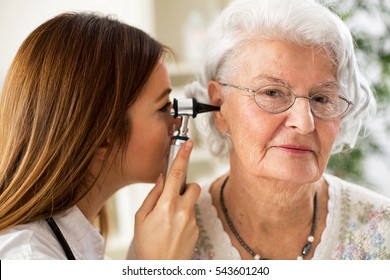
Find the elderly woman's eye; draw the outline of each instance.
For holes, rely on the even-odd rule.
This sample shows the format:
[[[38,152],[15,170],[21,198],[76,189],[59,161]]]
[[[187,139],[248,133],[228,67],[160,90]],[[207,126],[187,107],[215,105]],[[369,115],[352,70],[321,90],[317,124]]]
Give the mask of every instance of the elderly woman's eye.
[[[326,95],[323,95],[319,94],[321,95],[316,95],[312,97],[312,99],[313,101],[318,103],[325,104],[331,103],[331,99],[330,97]]]
[[[262,90],[258,93],[261,95],[268,97],[277,98],[286,96],[284,92],[277,89],[265,89],[263,90]]]

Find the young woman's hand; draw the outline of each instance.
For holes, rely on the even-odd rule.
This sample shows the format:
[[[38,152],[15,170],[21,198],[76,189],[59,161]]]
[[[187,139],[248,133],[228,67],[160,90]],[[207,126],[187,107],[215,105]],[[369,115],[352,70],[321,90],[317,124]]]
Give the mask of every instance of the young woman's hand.
[[[187,184],[185,191],[182,195],[179,194],[182,183],[185,178],[189,158],[193,145],[192,140],[187,140],[180,149],[165,180],[165,184],[162,174],[158,179],[156,185],[151,191],[136,214],[135,221],[134,248],[137,259],[189,259],[197,240],[199,231],[196,223],[194,207],[200,193],[200,187],[196,184]]]

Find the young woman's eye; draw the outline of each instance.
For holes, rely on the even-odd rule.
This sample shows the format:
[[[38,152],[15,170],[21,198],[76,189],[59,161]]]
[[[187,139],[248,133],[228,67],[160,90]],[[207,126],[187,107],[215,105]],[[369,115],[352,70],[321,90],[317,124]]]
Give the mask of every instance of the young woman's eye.
[[[167,102],[164,106],[159,109],[159,111],[165,113],[170,111],[171,105],[172,103],[171,102]]]

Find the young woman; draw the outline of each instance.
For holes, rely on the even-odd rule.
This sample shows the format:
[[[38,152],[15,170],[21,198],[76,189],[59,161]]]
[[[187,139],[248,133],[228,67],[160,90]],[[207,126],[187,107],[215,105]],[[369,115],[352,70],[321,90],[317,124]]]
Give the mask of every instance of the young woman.
[[[141,30],[103,16],[84,13],[65,13],[47,21],[33,31],[22,44],[9,71],[0,99],[0,259],[104,259],[104,237],[107,226],[107,220],[104,215],[104,204],[117,190],[129,184],[143,182],[157,182],[136,215],[134,246],[137,259],[189,259],[198,234],[193,207],[199,194],[199,186],[189,183],[183,196],[178,194],[184,175],[193,143],[189,140],[181,149],[166,178],[161,175],[166,166],[172,127],[175,123],[169,112],[171,105],[170,99],[171,85],[164,60],[168,50]],[[100,231],[92,225],[98,216]]]

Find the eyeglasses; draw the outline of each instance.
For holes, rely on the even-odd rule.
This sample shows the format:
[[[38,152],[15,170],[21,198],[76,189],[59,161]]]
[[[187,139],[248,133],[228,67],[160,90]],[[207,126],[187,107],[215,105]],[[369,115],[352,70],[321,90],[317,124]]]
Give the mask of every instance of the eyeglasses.
[[[339,93],[339,90],[333,90],[327,89],[314,94],[310,97],[306,96],[298,96],[290,89],[281,85],[269,85],[263,86],[255,90],[230,84],[217,82],[223,86],[230,87],[245,91],[253,95],[253,97],[258,107],[267,112],[275,114],[281,113],[286,111],[293,106],[297,98],[304,98],[309,100],[311,112],[317,117],[324,120],[331,120],[343,116],[348,110],[353,103]]]

